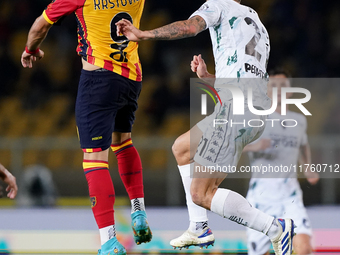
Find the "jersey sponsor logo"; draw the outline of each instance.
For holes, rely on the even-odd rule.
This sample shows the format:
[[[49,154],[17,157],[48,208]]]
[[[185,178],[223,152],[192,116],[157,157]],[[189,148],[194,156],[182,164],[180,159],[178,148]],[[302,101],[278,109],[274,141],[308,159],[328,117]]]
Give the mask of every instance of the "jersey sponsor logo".
[[[260,69],[254,65],[251,65],[247,63],[245,63],[245,70],[246,72],[250,72],[256,75],[256,76],[265,79],[263,78],[268,78],[268,74]]]
[[[138,0],[94,0],[94,10],[99,10],[112,9],[116,7],[118,8],[120,7],[124,7],[128,5],[132,5],[134,3],[140,1]]]
[[[93,136],[92,141],[100,140],[104,137],[101,136],[97,136],[99,137],[94,137]]]

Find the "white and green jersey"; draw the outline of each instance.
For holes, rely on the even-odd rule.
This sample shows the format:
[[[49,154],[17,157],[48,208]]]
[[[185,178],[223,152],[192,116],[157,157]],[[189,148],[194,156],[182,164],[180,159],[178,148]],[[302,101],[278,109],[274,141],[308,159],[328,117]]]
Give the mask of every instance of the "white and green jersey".
[[[260,20],[257,13],[252,9],[238,3],[233,0],[210,0],[205,3],[196,11],[190,17],[198,15],[204,19],[206,23],[206,28],[209,28],[213,48],[213,52],[215,60],[215,72],[216,78],[262,78],[266,77],[266,68],[270,50],[269,37],[266,29]]]
[[[288,199],[292,196],[301,195],[301,191],[300,186],[297,180],[297,174],[300,170],[297,166],[300,147],[308,143],[306,131],[307,127],[306,117],[298,112],[287,111],[287,115],[283,116],[276,112],[270,115],[267,122],[265,130],[259,139],[271,139],[271,146],[263,151],[249,153],[250,164],[253,168],[260,169],[257,173],[253,172],[251,178],[247,197],[258,203],[266,203]],[[298,123],[295,127],[284,127],[287,126],[294,126],[293,119]],[[280,124],[285,119],[284,126]],[[266,171],[261,171],[266,168]]]

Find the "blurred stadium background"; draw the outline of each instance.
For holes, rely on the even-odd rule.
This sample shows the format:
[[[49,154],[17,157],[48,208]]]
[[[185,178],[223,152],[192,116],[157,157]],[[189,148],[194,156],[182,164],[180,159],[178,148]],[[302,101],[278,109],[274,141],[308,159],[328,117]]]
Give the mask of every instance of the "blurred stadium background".
[[[77,43],[76,24],[73,14],[66,18],[61,25],[53,27],[42,47],[46,57],[35,65],[33,69],[21,68],[20,59],[30,26],[48,4],[49,0],[0,0],[0,162],[15,174],[19,183],[20,193],[15,202],[4,199],[0,200],[0,250],[21,253],[56,252],[94,254],[99,245],[99,240],[87,197],[88,191],[81,164],[82,158],[75,127],[74,106],[81,63],[75,51]],[[118,230],[122,239],[133,253],[169,249],[168,241],[187,227],[187,215],[184,208],[185,198],[179,174],[170,148],[175,138],[190,128],[189,111],[189,78],[195,77],[189,67],[192,55],[201,53],[212,73],[214,65],[209,34],[205,31],[194,38],[178,41],[162,42],[148,41],[140,43],[139,51],[143,69],[143,88],[133,132],[134,145],[138,148],[143,162],[145,193],[150,222],[154,224],[155,242],[143,247],[138,247],[131,244],[127,195],[117,173],[115,159],[112,154],[109,162],[118,200],[117,212]],[[258,1],[242,0],[243,3],[257,10],[271,37],[271,53],[269,69],[280,66],[290,71],[294,77],[321,78],[338,78],[340,62],[340,1],[292,0],[264,0]],[[340,144],[339,85],[334,81],[324,86],[312,85],[305,87],[312,92],[312,100],[306,105],[313,115],[308,118],[308,131],[314,163],[340,164]],[[314,247],[321,252],[331,250],[340,252],[340,225],[337,221],[340,199],[339,178],[323,179],[315,186],[311,186],[302,178],[301,185],[304,192],[304,201],[310,213],[315,233]],[[187,19],[204,1],[163,1],[147,0],[141,24],[142,29],[149,29],[181,19]],[[211,227],[216,230],[219,244],[210,252],[229,252],[239,253],[244,250],[245,230],[235,225],[212,220]],[[245,195],[248,187],[248,178],[227,180],[222,184]],[[246,156],[241,163],[247,164]]]

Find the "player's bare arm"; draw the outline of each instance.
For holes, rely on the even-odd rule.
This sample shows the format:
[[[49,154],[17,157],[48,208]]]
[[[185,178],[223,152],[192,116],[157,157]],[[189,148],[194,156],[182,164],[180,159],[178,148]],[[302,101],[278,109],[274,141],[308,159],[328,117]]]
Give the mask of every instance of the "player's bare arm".
[[[166,25],[162,27],[147,31],[142,31],[133,26],[131,22],[125,19],[123,19],[116,23],[117,29],[117,35],[122,34],[126,36],[130,41],[155,40],[173,40],[186,38],[195,36],[206,28],[206,22],[201,16],[195,16],[187,20],[179,21]]]
[[[4,181],[4,182],[8,184],[6,191],[8,192],[7,197],[11,198],[9,199],[14,199],[17,194],[18,188],[16,183],[16,179],[1,163],[0,165],[0,179]]]
[[[26,68],[27,67],[32,68],[33,64],[33,62],[40,59],[44,57],[44,52],[41,50],[39,48],[41,44],[45,38],[48,32],[52,25],[46,21],[42,15],[36,19],[31,28],[28,35],[28,39],[26,44],[26,48],[22,55],[21,60],[22,65]]]
[[[319,180],[319,175],[318,173],[314,171],[315,172],[310,171],[310,167],[306,167],[311,165],[311,152],[310,147],[308,142],[306,145],[304,145],[300,146],[299,160],[299,164],[303,166],[303,171],[305,176],[310,184],[315,185]]]
[[[261,139],[256,142],[249,144],[244,147],[243,152],[255,152],[262,151],[270,147],[271,145],[271,139],[264,138],[262,139]]]

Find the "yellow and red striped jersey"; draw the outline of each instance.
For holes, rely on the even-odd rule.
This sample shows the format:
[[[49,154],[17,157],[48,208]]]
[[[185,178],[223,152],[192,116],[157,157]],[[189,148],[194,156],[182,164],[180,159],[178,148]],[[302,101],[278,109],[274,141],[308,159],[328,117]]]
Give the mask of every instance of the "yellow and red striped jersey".
[[[142,77],[141,65],[138,54],[138,43],[129,41],[125,36],[117,36],[115,23],[123,18],[130,20],[139,29],[141,16],[143,11],[145,0],[55,0],[47,6],[42,15],[48,23],[53,24],[58,21],[61,17],[68,15],[74,12],[76,16],[78,25],[78,44],[77,51],[80,56],[90,63],[114,72],[132,80],[141,81]]]

